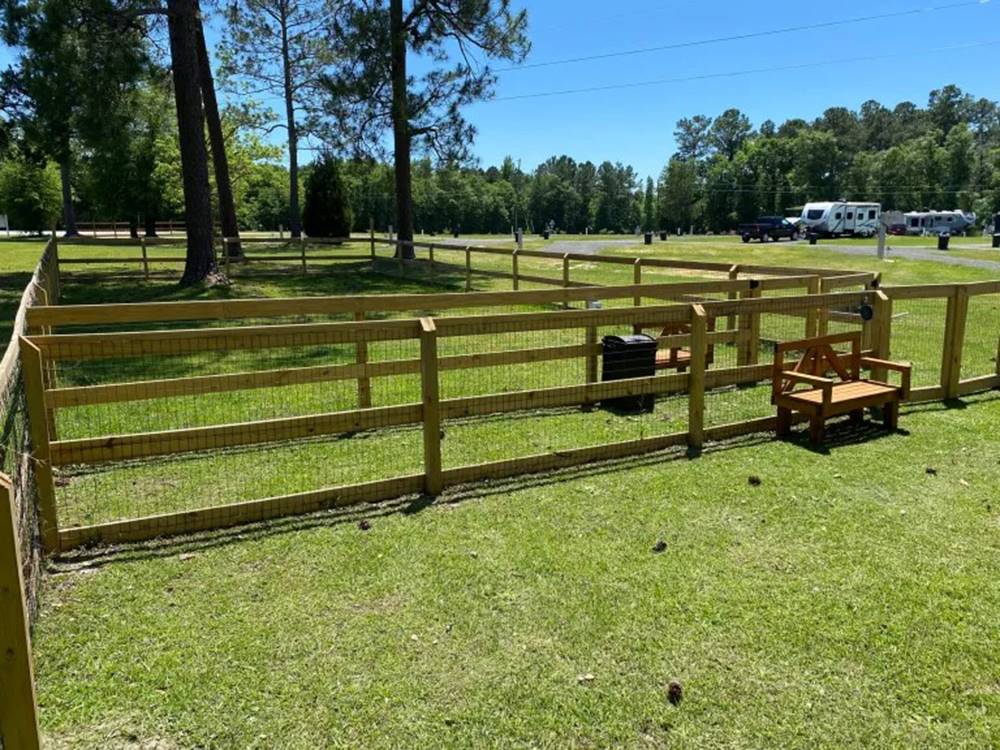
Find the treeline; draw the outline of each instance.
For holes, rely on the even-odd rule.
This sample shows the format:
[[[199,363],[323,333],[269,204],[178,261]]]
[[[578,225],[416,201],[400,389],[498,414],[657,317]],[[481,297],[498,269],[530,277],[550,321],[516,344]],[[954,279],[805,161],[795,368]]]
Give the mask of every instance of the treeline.
[[[414,199],[416,228],[435,232],[458,228],[470,232],[508,232],[516,225],[536,230],[549,227],[565,232],[631,232],[636,229],[722,232],[763,214],[788,215],[809,201],[842,199],[879,201],[886,210],[959,209],[976,212],[985,222],[1000,206],[1000,109],[995,101],[974,98],[952,84],[931,92],[925,108],[906,101],[891,108],[869,100],[857,112],[841,107],[830,108],[812,122],[796,118],[778,125],[768,120],[755,129],[747,116],[733,108],[714,118],[700,115],[680,120],[674,132],[677,148],[657,180],[640,183],[635,170],[622,164],[578,162],[567,156],[552,157],[530,173],[521,172],[510,157],[500,166],[461,169],[421,162],[414,169]],[[384,228],[393,215],[390,167],[381,164],[357,163],[346,165],[356,229],[367,228],[368,216]]]
[[[779,125],[767,120],[755,130],[746,116],[734,108],[713,119],[701,115],[680,120],[674,133],[679,148],[660,175],[657,193],[657,224],[722,232],[761,214],[784,215],[807,202],[842,198],[880,202],[885,210],[972,209],[984,220],[1000,207],[1000,110],[994,101],[973,98],[954,85],[931,91],[925,108],[906,101],[890,109],[876,101],[865,102],[857,112],[841,107],[830,108],[812,122],[794,118]]]

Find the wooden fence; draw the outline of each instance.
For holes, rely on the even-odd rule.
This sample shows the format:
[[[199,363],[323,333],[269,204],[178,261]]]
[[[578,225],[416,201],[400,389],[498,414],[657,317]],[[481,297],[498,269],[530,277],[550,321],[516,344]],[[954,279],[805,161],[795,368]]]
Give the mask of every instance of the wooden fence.
[[[823,318],[864,323],[855,311],[864,301],[876,305],[878,330],[888,330],[887,297],[871,290],[762,298],[761,292],[802,282],[791,278],[660,285],[456,295],[401,295],[382,299],[377,311],[375,298],[237,301],[51,308],[31,311],[32,325],[60,328],[106,321],[191,320],[310,312],[367,313],[412,309],[413,304],[443,309],[484,303],[471,297],[530,303],[610,298],[682,299],[694,302],[597,310],[587,309],[223,328],[33,335],[22,340],[36,458],[43,509],[43,543],[53,552],[88,543],[123,541],[211,528],[362,501],[373,501],[419,491],[434,493],[447,486],[641,453],[683,443],[697,450],[706,441],[767,427],[770,419],[706,426],[704,420],[705,389],[758,383],[770,377],[770,365],[758,363],[761,315],[781,315],[795,337],[820,332]],[[59,527],[53,470],[130,461],[405,426],[422,425],[425,470],[418,474],[222,506],[66,528]],[[444,421],[576,406],[592,406],[608,399],[644,394],[683,395],[689,402],[687,430],[670,434],[453,468],[440,467],[440,424]],[[57,414],[60,410],[341,380],[356,381],[355,406],[341,411],[152,432],[59,439]],[[128,382],[63,386],[51,379],[66,363],[196,355],[200,352],[248,352],[309,345],[354,347],[356,362]],[[684,332],[658,336],[660,346],[690,348],[693,365],[685,372],[598,383],[599,331],[628,330],[652,325]],[[441,380],[447,373],[523,365],[552,369],[555,363],[584,360],[584,382],[441,398]],[[419,377],[418,398],[398,403],[372,405],[372,381],[409,375]],[[372,362],[368,353],[385,342],[399,342],[417,355]],[[696,356],[699,351],[731,346],[734,362],[711,368]],[[566,335],[552,345],[524,346],[530,335],[553,336],[559,331]],[[876,355],[885,355],[888,339],[885,333],[868,336]],[[481,345],[506,336],[520,337],[507,349]]]
[[[876,284],[880,274],[839,270],[696,261],[681,259],[651,258],[572,253],[554,253],[537,250],[427,242],[403,242],[371,236],[366,240],[343,238],[306,238],[299,240],[283,240],[271,238],[223,238],[217,249],[217,263],[228,275],[252,269],[255,273],[308,273],[311,264],[318,268],[328,267],[330,261],[371,261],[386,270],[394,268],[400,272],[414,270],[434,274],[444,271],[465,276],[465,291],[472,291],[474,277],[510,278],[512,290],[521,290],[523,283],[567,288],[597,285],[593,282],[572,278],[572,262],[630,268],[634,285],[643,283],[644,272],[654,269],[704,273],[706,277],[729,278],[772,276],[817,276],[823,279],[823,291],[859,284]],[[182,244],[182,239],[143,240],[75,240],[62,243],[79,246],[102,245],[135,249],[135,254],[110,257],[67,257],[59,259],[61,269],[73,266],[96,267],[123,264],[133,266],[147,279],[165,274],[155,269],[165,266],[182,266],[186,261],[182,255],[166,256],[149,254],[152,247]],[[558,277],[526,272],[523,261],[528,259],[543,260],[562,265]],[[495,262],[500,257],[510,258],[505,270],[498,270],[493,263],[476,265],[478,256]],[[237,242],[244,248],[243,256],[237,260],[230,257],[228,246]],[[423,253],[412,259],[404,259],[398,251],[402,245]],[[245,249],[254,246],[271,246],[271,250],[257,254]],[[393,250],[389,256],[379,254],[378,248],[387,246]],[[358,252],[359,245],[366,248],[366,252]],[[331,246],[338,246],[338,251],[330,251]],[[275,245],[286,249],[276,252]]]
[[[14,335],[0,360],[0,697],[0,746],[6,749],[38,750],[39,740],[31,661],[30,624],[36,614],[37,588],[41,572],[38,502],[36,486],[37,468],[31,458],[34,446],[30,442],[20,352],[20,336],[28,332],[27,313],[33,306],[55,304],[59,296],[59,280],[56,259],[55,238],[47,243],[30,281],[23,294],[13,324]]]

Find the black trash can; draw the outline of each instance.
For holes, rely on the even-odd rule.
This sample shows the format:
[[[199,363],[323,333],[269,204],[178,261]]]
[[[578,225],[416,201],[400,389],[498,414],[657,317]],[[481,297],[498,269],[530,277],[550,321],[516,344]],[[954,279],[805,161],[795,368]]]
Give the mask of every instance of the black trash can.
[[[816,245],[818,241],[818,234],[814,233],[808,233],[808,240],[810,245]]]
[[[938,241],[937,246],[938,250],[949,250],[950,234],[945,232],[938,235]]]
[[[550,238],[550,234],[549,230],[543,230],[542,234],[542,238],[543,240],[547,240]]]
[[[644,237],[644,245],[651,245],[653,238],[653,232],[645,232]]]
[[[661,230],[659,233],[660,240],[663,241],[667,241],[668,233],[665,231]]]
[[[602,340],[602,381],[609,381],[634,378],[651,377],[656,374],[656,360],[657,342],[655,338],[644,334],[622,336],[605,336]],[[604,400],[601,405],[606,408],[622,411],[652,411],[656,397],[652,394],[638,395]]]
[[[1000,233],[995,233],[992,237],[992,248],[1000,248]]]

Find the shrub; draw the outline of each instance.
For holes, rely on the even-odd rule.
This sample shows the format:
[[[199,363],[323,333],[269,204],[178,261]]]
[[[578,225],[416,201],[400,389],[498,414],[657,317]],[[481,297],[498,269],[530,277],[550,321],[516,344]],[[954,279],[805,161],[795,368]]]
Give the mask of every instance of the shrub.
[[[12,158],[0,164],[0,213],[7,213],[9,227],[17,230],[44,232],[52,228],[59,217],[62,205],[61,187],[58,169],[54,164],[39,164]]]
[[[338,163],[331,155],[323,155],[312,167],[306,180],[303,216],[303,229],[309,237],[349,237],[352,221],[347,201],[347,194]]]

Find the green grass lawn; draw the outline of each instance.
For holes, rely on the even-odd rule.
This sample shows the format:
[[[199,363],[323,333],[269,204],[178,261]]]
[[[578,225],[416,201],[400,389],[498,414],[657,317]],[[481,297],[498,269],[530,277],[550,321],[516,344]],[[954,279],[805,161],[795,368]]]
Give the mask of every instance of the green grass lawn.
[[[828,454],[764,438],[688,460],[672,454],[509,484],[489,484],[450,494],[429,507],[417,501],[365,513],[371,530],[358,528],[359,517],[326,514],[174,544],[119,551],[60,563],[47,579],[35,642],[42,724],[54,747],[275,748],[357,747],[986,748],[1000,743],[1000,574],[997,501],[1000,401],[987,396],[951,409],[936,406],[907,410],[897,436],[834,434]],[[683,683],[683,701],[672,707],[665,692],[671,679]]]
[[[908,408],[899,434],[834,427],[826,453],[760,436],[712,448],[695,461],[674,453],[452,491],[431,504],[419,498],[348,514],[324,514],[167,543],[81,554],[53,564],[35,637],[43,727],[54,748],[682,747],[991,747],[1000,743],[999,515],[993,504],[1000,475],[996,429],[1000,400],[987,395],[952,404]],[[405,428],[292,444],[60,472],[58,494],[63,525],[86,524],[415,473],[423,467],[420,430]],[[684,395],[660,399],[654,413],[632,416],[571,409],[448,422],[443,444],[446,467],[686,430],[687,404]],[[395,262],[318,265],[308,276],[238,276],[232,286],[182,291],[170,280],[64,278],[63,303],[463,290],[464,253],[437,252],[458,267],[398,276]],[[79,437],[354,408],[355,383],[348,382],[65,410],[59,417],[60,438]],[[742,245],[737,238],[698,238],[616,247],[609,254],[881,271],[887,284],[986,280],[990,271],[902,259],[884,262],[792,244]],[[353,347],[309,348],[71,364],[59,368],[60,386],[349,361]],[[937,383],[945,303],[933,300],[897,303],[892,354],[915,362],[917,385]],[[582,361],[443,374],[442,397],[581,383]],[[1000,310],[1000,295],[972,301],[965,376],[994,372]],[[710,425],[772,413],[764,386],[709,393],[705,421]],[[571,262],[573,280],[631,284],[632,268],[580,260]],[[374,381],[375,405],[418,401],[418,382],[411,376]],[[41,244],[0,244],[10,275],[31,273]],[[581,342],[554,333],[488,341],[486,348]],[[761,332],[778,339],[795,335],[803,322],[765,315]],[[562,260],[522,258],[520,272],[561,278]],[[646,268],[644,282],[719,278],[699,272]],[[413,357],[411,342],[389,342],[372,346],[372,360]],[[135,249],[66,247],[60,255],[119,257]],[[510,258],[475,255],[475,268],[509,271]],[[684,683],[684,701],[670,706],[665,689],[672,678]],[[510,289],[510,280],[475,276],[475,289]],[[458,339],[441,343],[445,355],[485,344]],[[715,366],[735,365],[732,347],[718,346]]]

